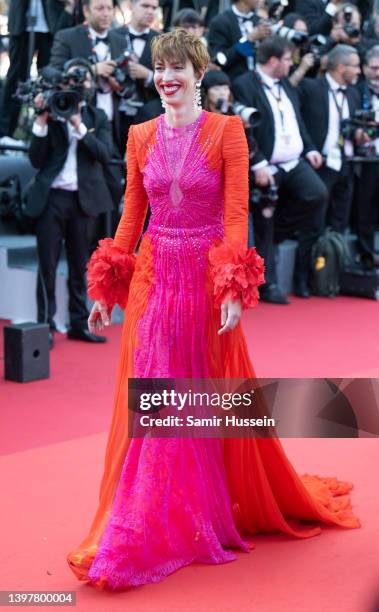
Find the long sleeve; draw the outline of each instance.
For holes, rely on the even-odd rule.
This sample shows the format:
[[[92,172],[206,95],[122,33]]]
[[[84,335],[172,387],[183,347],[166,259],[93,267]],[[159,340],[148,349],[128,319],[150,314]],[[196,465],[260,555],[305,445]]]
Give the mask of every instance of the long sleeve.
[[[243,243],[246,247],[248,232],[249,168],[249,155],[247,141],[241,119],[233,116],[229,118],[224,130],[222,145],[222,154],[224,166],[224,217],[225,237]]]
[[[91,298],[106,303],[109,309],[117,303],[124,309],[127,303],[129,288],[135,265],[135,257],[134,252],[142,231],[147,209],[148,198],[143,185],[143,177],[138,165],[135,139],[132,125],[129,131],[127,150],[127,184],[125,196],[123,213],[114,239],[108,238],[100,241],[99,246],[93,254],[88,265],[88,293]]]
[[[136,246],[141,235],[147,210],[148,198],[143,183],[143,175],[138,165],[137,152],[134,131],[134,126],[131,126],[129,131],[127,147],[127,184],[124,201],[124,207],[123,212],[115,237],[115,243],[129,253],[134,253]]]
[[[228,300],[240,300],[243,308],[255,307],[259,299],[258,286],[264,283],[264,261],[257,253],[255,247],[247,249],[248,221],[249,175],[249,158],[248,147],[241,119],[237,117],[230,117],[224,129],[222,145],[222,153],[224,169],[224,239],[214,244],[209,253],[211,276],[213,281],[215,305],[220,306]]]

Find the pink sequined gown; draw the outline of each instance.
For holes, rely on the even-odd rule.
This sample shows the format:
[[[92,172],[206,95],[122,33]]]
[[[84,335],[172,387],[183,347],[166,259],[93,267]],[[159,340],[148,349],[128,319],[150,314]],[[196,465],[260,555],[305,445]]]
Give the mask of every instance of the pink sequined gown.
[[[98,587],[121,588],[159,581],[177,569],[193,562],[224,563],[236,559],[236,550],[249,551],[244,537],[261,532],[280,531],[298,537],[311,537],[321,532],[318,526],[300,524],[300,520],[317,521],[357,528],[360,522],[352,513],[348,493],[352,484],[315,476],[299,477],[286,457],[278,439],[129,439],[127,425],[127,377],[246,378],[254,376],[241,326],[220,336],[220,305],[226,296],[238,291],[244,308],[255,304],[257,293],[252,250],[247,252],[248,152],[241,120],[236,117],[226,117],[203,111],[195,123],[182,128],[170,128],[163,116],[132,128],[128,140],[128,177],[124,213],[112,245],[104,241],[93,267],[93,298],[108,300],[96,279],[113,270],[122,277],[129,274],[127,268],[141,233],[148,203],[151,207],[151,219],[139,249],[127,300],[113,416],[108,442],[98,510],[89,534],[77,549],[68,554],[69,565],[80,580],[89,580]],[[109,248],[113,258],[109,266]]]

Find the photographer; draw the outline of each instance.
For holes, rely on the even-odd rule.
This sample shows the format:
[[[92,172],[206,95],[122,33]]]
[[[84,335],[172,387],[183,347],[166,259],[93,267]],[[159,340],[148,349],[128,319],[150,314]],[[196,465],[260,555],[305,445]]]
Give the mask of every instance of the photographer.
[[[82,57],[93,63],[97,81],[96,106],[104,110],[113,127],[113,138],[120,155],[124,156],[125,144],[122,140],[122,132],[121,123],[123,118],[118,109],[121,99],[116,93],[121,91],[122,87],[113,76],[116,66],[116,59],[122,55],[126,48],[126,40],[111,29],[114,12],[112,0],[83,0],[83,9],[86,19],[85,23],[74,27],[58,31],[54,38],[50,61],[50,65],[61,70],[65,62],[76,57]],[[117,204],[121,196],[120,189]]]
[[[278,227],[284,228],[287,237],[291,226],[292,233],[297,230],[299,240],[296,258],[294,283],[296,295],[305,298],[310,296],[308,285],[312,247],[320,233],[322,214],[327,198],[327,189],[315,171],[322,163],[321,155],[315,151],[301,117],[296,90],[286,81],[292,62],[293,45],[290,41],[277,37],[273,37],[262,42],[258,48],[257,57],[258,63],[256,72],[243,75],[233,83],[233,92],[236,99],[247,106],[257,108],[261,114],[261,121],[254,132],[256,147],[252,168],[254,172],[256,186],[265,191],[275,183],[279,191],[280,200],[276,210],[269,214],[256,206],[254,218],[257,251],[265,258],[267,283],[261,293],[262,299],[276,303],[288,303],[287,298],[278,289],[276,276],[274,239],[282,238]]]
[[[296,88],[306,75],[315,77],[320,67],[321,51],[321,45],[316,43],[323,38],[319,35],[309,38],[308,26],[302,16],[297,13],[288,13],[283,20],[283,25],[297,32],[302,32],[307,38],[304,43],[296,47],[293,56],[293,60],[294,64],[293,68],[290,72],[289,82]]]
[[[296,0],[295,9],[296,12],[303,16],[308,26],[310,34],[321,34],[325,36],[329,35],[333,27],[333,19],[338,9],[343,3],[341,0],[332,0],[328,1],[322,0]]]
[[[360,73],[360,62],[358,54],[354,48],[347,45],[336,45],[329,54],[326,74],[318,79],[305,79],[299,87],[302,114],[304,121],[315,147],[323,156],[323,164],[317,171],[329,191],[329,199],[328,206],[324,213],[324,219],[323,226],[327,225],[337,232],[343,233],[346,229],[349,222],[353,185],[353,170],[348,158],[354,154],[353,139],[363,136],[354,129],[346,135],[344,125],[352,118],[360,107],[359,97],[354,87]]]
[[[367,53],[363,67],[364,79],[359,83],[358,88],[360,95],[361,107],[365,115],[369,115],[367,122],[367,135],[366,144],[361,150],[361,154],[369,156],[378,156],[378,162],[362,163],[358,188],[357,227],[359,246],[362,253],[372,255],[377,266],[379,262],[379,255],[375,253],[374,244],[375,229],[378,223],[379,211],[379,200],[378,196],[379,190],[379,45],[371,48]]]
[[[111,157],[112,146],[110,125],[104,112],[91,106],[89,102],[93,95],[94,81],[91,65],[83,59],[73,60],[64,68],[71,77],[61,87],[57,104],[46,108],[46,102],[43,94],[38,94],[35,103],[40,111],[34,123],[29,155],[32,164],[38,172],[28,193],[25,211],[26,216],[35,219],[39,265],[37,293],[38,321],[49,323],[51,346],[53,345],[54,315],[56,310],[55,289],[56,272],[63,240],[65,243],[69,275],[68,279],[70,326],[67,338],[92,342],[105,342],[105,338],[90,334],[87,329],[88,310],[86,304],[86,265],[88,257],[89,241],[88,237],[91,220],[100,213],[110,210],[112,205],[103,173],[103,165],[108,163]],[[75,109],[62,100],[62,93],[71,96],[71,90],[78,95],[80,100]],[[64,115],[60,116],[60,108],[66,108]]]
[[[119,109],[123,114],[123,120],[121,124],[122,133],[121,135],[122,145],[125,149],[129,129],[131,124],[140,122],[139,113],[147,102],[154,99],[159,99],[153,80],[153,74],[151,54],[151,42],[158,32],[150,28],[156,18],[159,4],[157,0],[131,0],[131,22],[126,26],[116,28],[115,32],[120,35],[125,42],[126,48],[130,55],[128,66],[128,73],[135,85],[135,94],[130,98],[126,98],[121,102]]]
[[[359,9],[355,6],[351,4],[344,4],[338,8],[333,20],[333,27],[330,34],[331,43],[334,44],[343,43],[355,47],[361,55],[363,48],[361,30],[361,17]]]
[[[231,8],[214,18],[210,24],[208,36],[208,47],[213,62],[219,63],[222,69],[229,75],[232,80],[245,73],[254,69],[255,46],[257,42],[271,36],[272,30],[271,24],[261,19],[256,12],[259,0],[234,0]]]

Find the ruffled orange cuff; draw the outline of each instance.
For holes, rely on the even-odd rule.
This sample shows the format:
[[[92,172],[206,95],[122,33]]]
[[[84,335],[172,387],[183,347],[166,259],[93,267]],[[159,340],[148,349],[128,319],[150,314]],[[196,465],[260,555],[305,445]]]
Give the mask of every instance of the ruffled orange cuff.
[[[127,253],[121,247],[117,246],[112,238],[107,238],[99,241],[99,245],[92,255],[87,265],[88,275],[88,295],[92,300],[104,302],[111,309],[117,303],[121,308],[125,308],[128,297],[129,287],[134,270],[136,257]]]
[[[243,309],[251,308],[256,306],[259,300],[258,286],[265,284],[264,272],[265,268],[263,259],[256,251],[255,247],[248,249],[241,243],[236,242],[226,239],[222,241],[214,244],[209,251],[210,272],[214,287],[215,306],[219,307],[228,299],[235,301],[240,298]]]

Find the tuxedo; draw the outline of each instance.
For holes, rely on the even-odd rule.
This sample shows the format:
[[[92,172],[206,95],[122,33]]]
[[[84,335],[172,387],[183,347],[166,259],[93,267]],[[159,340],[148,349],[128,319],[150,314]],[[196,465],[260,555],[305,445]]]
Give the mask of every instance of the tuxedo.
[[[229,75],[232,81],[249,70],[248,61],[235,47],[236,43],[241,39],[242,35],[238,19],[234,11],[231,9],[215,17],[210,24],[208,36],[208,48],[211,58],[214,58],[218,52],[223,52],[227,59],[227,63],[221,68]],[[259,21],[259,17],[253,14],[252,21],[254,27]]]
[[[50,65],[58,69],[62,69],[66,61],[78,57],[84,58],[92,61],[96,61],[93,50],[93,42],[89,34],[87,26],[83,25],[79,25],[74,27],[58,31],[54,37],[53,43],[51,51]],[[115,29],[108,30],[108,41],[111,59],[116,59],[126,50],[126,43],[122,36],[117,33]],[[113,99],[114,114],[113,119],[113,134],[115,143],[118,147],[119,151],[123,154],[124,148],[121,142],[121,138],[122,128],[121,123],[123,119],[118,110],[120,99],[115,93]]]
[[[328,138],[330,118],[330,114],[335,108],[335,94],[330,95],[331,87],[326,77],[324,76],[318,79],[304,79],[298,87],[301,104],[301,110],[304,121],[313,143],[315,149],[324,154],[324,164],[317,172],[327,186],[329,193],[329,203],[325,212],[324,225],[330,225],[335,231],[343,232],[349,224],[350,211],[353,191],[353,173],[351,164],[347,163],[345,148],[341,146],[341,155],[340,168],[334,167],[328,160]],[[360,107],[359,95],[354,87],[350,86],[344,90],[342,98],[345,109],[344,118],[353,117],[355,113]],[[338,116],[330,119],[336,123],[335,133],[337,133]],[[351,150],[350,154],[354,153],[350,144]]]
[[[151,41],[160,33],[151,29],[146,35],[146,42],[141,55],[138,59],[138,63],[153,71],[151,51]],[[142,79],[137,79],[137,92],[140,100],[146,102],[158,96],[158,95],[152,79],[147,86]],[[122,26],[114,30],[124,41],[128,48],[133,39],[130,35],[128,26]]]
[[[235,100],[249,107],[254,107],[261,112],[261,119],[259,125],[255,128],[254,133],[256,141],[256,146],[254,154],[253,163],[255,164],[265,160],[269,161],[272,156],[275,140],[275,130],[274,119],[272,111],[260,79],[256,72],[251,73],[249,72],[237,78],[234,82],[232,87]],[[314,149],[314,147],[304,123],[300,110],[300,106],[297,91],[287,80],[282,80],[281,84],[292,104],[294,109],[304,147],[304,154]]]
[[[266,268],[266,281],[268,286],[277,284],[275,258],[275,244],[297,233],[298,239],[295,268],[295,289],[307,283],[309,277],[312,247],[320,234],[322,223],[322,212],[326,204],[327,191],[322,181],[303,157],[314,148],[301,116],[297,92],[286,79],[279,82],[286,95],[286,109],[289,109],[288,117],[283,117],[285,126],[289,117],[297,134],[297,143],[300,137],[300,156],[296,154],[293,160],[282,164],[273,160],[273,155],[280,140],[269,95],[261,77],[257,72],[243,74],[235,80],[232,87],[235,99],[245,105],[259,110],[261,114],[260,122],[254,130],[254,147],[251,153],[252,167],[273,163],[276,169],[275,181],[279,191],[279,202],[272,217],[266,218],[258,206],[253,206],[254,228],[258,252],[265,258]]]
[[[102,110],[86,105],[82,111],[82,120],[88,129],[86,136],[78,144],[77,154],[78,172],[78,191],[80,207],[83,213],[88,216],[96,216],[111,209],[110,195],[104,179],[103,166],[110,161],[112,153],[112,144],[110,124]],[[32,165],[39,170],[28,193],[25,210],[25,214],[33,219],[41,215],[46,205],[50,189],[55,177],[59,174],[66,160],[68,145],[68,134],[66,122],[48,120],[48,135],[44,138],[33,136],[30,144],[29,155]]]
[[[322,151],[327,136],[329,120],[329,87],[327,79],[324,75],[323,77],[316,79],[305,79],[299,84],[298,89],[301,107],[301,114],[313,144],[318,151]],[[359,95],[354,87],[348,86],[345,93],[351,118],[360,107],[360,102]]]
[[[112,145],[110,125],[103,111],[86,105],[82,110],[82,122],[87,128],[86,134],[78,141],[73,153],[70,149],[69,131],[66,123],[48,120],[47,135],[32,136],[29,152],[29,156],[33,166],[39,170],[27,195],[25,214],[35,220],[39,266],[37,293],[38,322],[47,322],[54,330],[54,316],[56,308],[55,293],[56,272],[63,240],[65,244],[69,273],[68,279],[70,324],[71,329],[86,329],[88,314],[86,303],[86,267],[89,249],[89,232],[92,219],[100,213],[112,209],[112,201],[104,179],[103,166],[109,162],[112,150]],[[62,186],[62,178],[67,167],[70,155],[77,159],[74,165],[75,170],[68,175],[77,184]],[[61,182],[57,181],[61,176]]]

